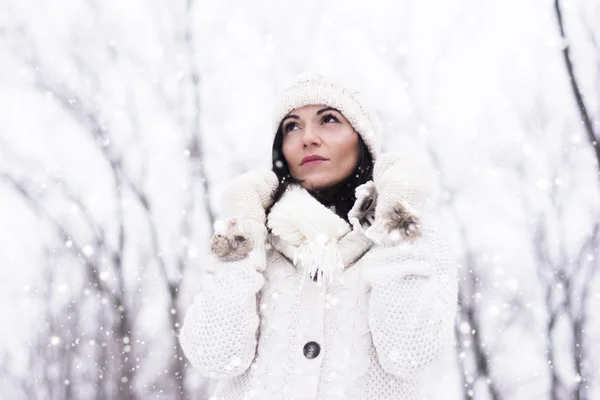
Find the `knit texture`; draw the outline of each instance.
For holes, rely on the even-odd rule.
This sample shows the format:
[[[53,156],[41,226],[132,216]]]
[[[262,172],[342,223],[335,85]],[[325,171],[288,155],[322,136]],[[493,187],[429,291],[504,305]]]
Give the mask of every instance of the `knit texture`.
[[[375,164],[373,173],[375,190],[377,198],[375,209],[375,221],[372,226],[367,228],[365,235],[381,246],[392,246],[405,241],[409,241],[418,236],[422,233],[419,222],[422,214],[429,209],[434,182],[434,174],[425,161],[413,154],[406,152],[389,152],[381,155]],[[390,233],[386,227],[392,226],[397,219],[415,221],[416,224],[396,229]]]
[[[457,300],[457,273],[448,240],[433,216],[420,210],[422,235],[410,242],[374,244],[360,229],[353,229],[334,241],[342,261],[342,272],[328,285],[318,285],[310,281],[302,285],[306,277],[301,268],[293,263],[296,245],[278,236],[255,230],[256,243],[261,243],[263,233],[270,243],[254,249],[246,259],[230,262],[212,259],[202,279],[202,289],[186,312],[180,334],[181,345],[188,360],[206,377],[222,378],[213,397],[222,400],[247,399],[418,399],[424,396],[420,373],[452,342]],[[290,220],[289,232],[308,222],[319,226],[325,213],[335,213],[323,206],[321,212],[302,212],[308,204],[302,197],[283,196],[279,202],[292,201],[302,218],[301,222]],[[320,345],[319,356],[306,358],[302,350],[309,341]],[[371,190],[357,200],[357,206],[367,203],[375,196]],[[415,197],[407,184],[397,202]],[[369,221],[365,216],[357,216],[358,220]]]
[[[265,209],[269,206],[272,201],[272,197],[279,184],[278,179],[274,172],[270,170],[251,170],[239,176],[227,185],[220,197],[222,213],[228,217],[235,217],[241,219],[253,219],[263,224],[266,222]]]
[[[263,226],[261,231],[257,229],[247,232],[252,234],[259,251],[252,251],[248,257],[242,260],[225,262],[211,256],[202,278],[200,292],[194,298],[193,304],[186,312],[184,326],[180,333],[180,341],[182,349],[190,362],[208,377],[215,378],[224,378],[240,374],[248,368],[255,352],[256,344],[255,334],[259,325],[259,319],[256,306],[257,294],[264,285],[264,277],[260,270],[264,270],[266,263],[264,248],[267,229]]]
[[[425,161],[414,155],[406,152],[392,152],[383,154],[374,165],[373,177],[378,195],[376,213],[375,217],[380,218],[389,213],[394,204],[399,201],[405,205],[408,210],[418,215],[420,210],[425,209],[431,197],[433,182],[433,172],[427,165]]]
[[[381,149],[381,131],[380,122],[376,113],[369,105],[363,93],[352,87],[347,83],[322,73],[306,72],[296,76],[292,84],[282,91],[277,102],[274,114],[273,136],[277,131],[283,118],[291,111],[297,108],[308,105],[326,105],[339,110],[361,136],[375,161]]]

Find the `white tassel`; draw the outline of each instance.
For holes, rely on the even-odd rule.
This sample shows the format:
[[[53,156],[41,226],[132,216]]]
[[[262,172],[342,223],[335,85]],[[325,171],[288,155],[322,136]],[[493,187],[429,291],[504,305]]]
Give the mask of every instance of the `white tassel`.
[[[293,264],[302,269],[303,277],[300,289],[306,280],[310,280],[321,286],[322,282],[329,283],[333,280],[337,271],[343,269],[343,263],[342,258],[338,251],[337,240],[352,230],[350,225],[343,219],[323,206],[302,187],[294,184],[289,186],[283,196],[272,208],[267,221],[267,225],[271,230],[271,234],[279,237],[283,241],[296,247],[293,257]]]
[[[343,262],[336,242],[324,242],[307,241],[297,248],[294,254],[293,263],[303,270],[303,277],[300,288],[302,288],[305,281],[310,280],[314,282],[318,285],[324,284],[330,284],[334,279],[339,271],[343,269]]]

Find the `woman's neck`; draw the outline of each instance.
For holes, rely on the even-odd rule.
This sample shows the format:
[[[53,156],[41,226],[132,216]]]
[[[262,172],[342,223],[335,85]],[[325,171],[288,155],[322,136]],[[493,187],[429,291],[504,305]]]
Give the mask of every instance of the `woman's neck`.
[[[309,193],[322,204],[327,207],[334,205],[341,200],[339,197],[339,195],[345,183],[344,181],[329,187],[323,189],[313,190],[308,190]]]

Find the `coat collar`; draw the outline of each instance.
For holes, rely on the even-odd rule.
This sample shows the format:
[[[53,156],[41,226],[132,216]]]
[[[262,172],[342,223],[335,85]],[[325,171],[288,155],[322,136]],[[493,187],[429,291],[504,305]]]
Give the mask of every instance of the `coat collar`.
[[[269,239],[272,246],[291,260],[294,265],[303,269],[306,275],[317,282],[323,277],[327,282],[340,270],[350,266],[373,246],[393,246],[404,240],[402,233],[403,226],[394,227],[394,223],[405,221],[407,210],[417,218],[427,208],[433,188],[434,173],[419,155],[404,151],[380,154],[373,170],[374,180],[378,182],[377,188],[384,188],[384,193],[377,193],[374,182],[370,181],[357,187],[355,191],[357,200],[348,215],[349,224],[339,217],[331,210],[321,204],[299,185],[293,183],[272,208],[267,220],[267,225],[271,232]],[[375,207],[378,202],[377,221],[375,217]],[[399,235],[395,235],[390,229],[398,231]]]
[[[271,210],[267,218],[267,225],[270,230],[269,241],[272,247],[288,258],[296,268],[302,268],[306,278],[319,284],[323,281],[330,282],[338,271],[350,266],[374,246],[372,240],[365,236],[363,227],[369,225],[373,219],[375,204],[373,182],[371,181],[356,188],[357,200],[348,215],[351,225],[313,197],[303,188],[296,184],[291,184]]]

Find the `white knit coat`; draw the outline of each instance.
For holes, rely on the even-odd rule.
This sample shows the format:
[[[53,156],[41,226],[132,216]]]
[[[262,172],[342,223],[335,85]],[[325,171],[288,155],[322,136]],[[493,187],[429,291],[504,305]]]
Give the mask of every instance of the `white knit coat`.
[[[421,212],[420,216],[422,236],[413,241],[390,246],[376,243],[366,237],[359,223],[348,229],[334,243],[343,265],[330,283],[316,284],[306,276],[306,269],[293,262],[298,248],[292,241],[270,233],[261,224],[255,224],[251,235],[256,245],[248,258],[227,262],[212,258],[203,275],[201,289],[186,313],[180,334],[180,342],[187,358],[204,376],[221,379],[212,398],[216,400],[263,399],[357,399],[420,399],[424,394],[420,374],[452,341],[457,299],[457,272],[448,241],[432,213]],[[279,210],[279,215],[293,208],[304,224],[335,226],[344,221],[305,192],[282,197],[279,202],[287,207]],[[403,203],[423,192],[416,189],[411,193],[410,168],[393,175],[408,182],[398,194],[397,201]],[[358,198],[354,210],[370,198],[368,194]],[[273,221],[273,226],[288,223],[285,219]],[[270,214],[277,215],[275,206]]]

